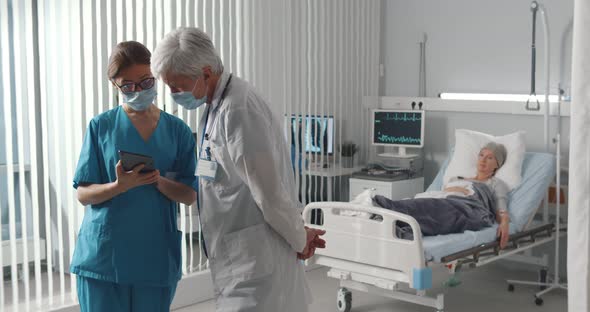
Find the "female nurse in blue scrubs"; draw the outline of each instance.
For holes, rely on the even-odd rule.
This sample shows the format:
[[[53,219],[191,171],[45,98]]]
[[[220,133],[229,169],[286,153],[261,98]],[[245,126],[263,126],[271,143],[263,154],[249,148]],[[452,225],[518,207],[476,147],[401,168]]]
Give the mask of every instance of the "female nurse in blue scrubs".
[[[181,275],[181,232],[177,230],[177,203],[192,204],[197,197],[193,188],[195,167],[195,142],[190,128],[181,120],[160,110],[153,104],[156,94],[155,80],[150,71],[151,52],[139,42],[122,42],[115,47],[109,60],[108,73],[110,80],[120,91],[124,104],[101,114],[92,119],[86,132],[74,179],[79,201],[88,206],[79,233],[70,270],[77,275],[77,287],[81,311],[103,312],[132,311],[168,311]],[[123,170],[118,154],[119,150],[152,156],[156,171],[141,173],[142,164],[129,171]]]

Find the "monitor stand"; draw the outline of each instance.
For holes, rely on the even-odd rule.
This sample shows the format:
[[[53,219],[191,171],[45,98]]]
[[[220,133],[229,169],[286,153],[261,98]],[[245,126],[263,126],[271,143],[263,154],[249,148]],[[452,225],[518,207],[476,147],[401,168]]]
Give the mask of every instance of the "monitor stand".
[[[403,158],[415,158],[420,156],[417,154],[407,154],[406,152],[406,148],[404,147],[399,147],[398,149],[398,153],[384,153],[378,154],[378,156],[383,157]]]

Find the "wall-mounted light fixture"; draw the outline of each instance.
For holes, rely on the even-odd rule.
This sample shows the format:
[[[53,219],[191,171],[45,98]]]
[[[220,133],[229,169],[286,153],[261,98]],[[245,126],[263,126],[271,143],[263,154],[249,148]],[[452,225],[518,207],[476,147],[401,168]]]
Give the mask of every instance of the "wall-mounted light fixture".
[[[499,94],[477,93],[445,93],[447,92],[439,94],[440,99],[459,100],[470,100],[493,101],[506,101],[521,102],[525,102],[529,99],[530,95],[528,94]],[[549,103],[558,103],[558,95],[549,95]],[[544,95],[536,95],[537,99],[540,103],[545,102]]]

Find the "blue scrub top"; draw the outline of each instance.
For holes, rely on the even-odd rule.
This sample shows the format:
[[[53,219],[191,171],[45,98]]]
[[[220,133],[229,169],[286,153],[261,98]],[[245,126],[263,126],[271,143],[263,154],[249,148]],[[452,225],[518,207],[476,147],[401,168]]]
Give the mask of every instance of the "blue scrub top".
[[[70,269],[74,274],[91,278],[124,284],[167,286],[177,283],[181,276],[181,232],[177,230],[177,204],[160,193],[154,185],[144,185],[130,190],[103,203],[87,207],[79,233]],[[174,180],[194,188],[196,163],[195,154],[195,140],[189,127],[181,120],[162,111],[157,126],[148,141],[144,141],[121,106],[92,118],[86,132],[76,172],[73,180],[75,189],[81,183],[102,184],[116,181],[116,165],[119,160],[118,150],[148,155],[153,157],[155,166],[163,176],[174,175]]]

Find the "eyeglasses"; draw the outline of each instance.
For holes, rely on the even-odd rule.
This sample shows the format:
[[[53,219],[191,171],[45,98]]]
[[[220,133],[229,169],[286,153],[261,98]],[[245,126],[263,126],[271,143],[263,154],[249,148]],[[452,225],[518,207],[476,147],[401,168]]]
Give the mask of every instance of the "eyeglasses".
[[[120,86],[115,83],[120,90],[124,93],[136,92],[137,87],[140,87],[142,91],[143,90],[151,89],[154,85],[155,83],[155,79],[154,77],[150,77],[143,80],[138,83],[126,83]]]

